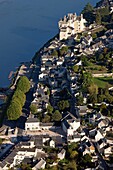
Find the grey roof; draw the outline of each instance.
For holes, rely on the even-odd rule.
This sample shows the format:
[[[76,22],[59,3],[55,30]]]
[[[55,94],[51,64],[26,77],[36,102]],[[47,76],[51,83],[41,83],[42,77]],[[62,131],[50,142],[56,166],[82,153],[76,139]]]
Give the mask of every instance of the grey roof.
[[[12,164],[15,156],[16,156],[17,152],[17,149],[14,149],[13,152],[12,152],[0,163],[0,167],[2,167],[2,168],[7,164]]]
[[[66,152],[65,148],[64,150],[63,148],[60,153],[63,154]]]
[[[86,111],[87,107],[88,106],[79,106],[80,111]]]
[[[41,126],[53,126],[55,124],[53,123],[40,123]]]
[[[38,170],[39,169],[41,169],[42,165],[46,163],[45,160],[41,159],[34,167]]]
[[[28,157],[25,157],[23,161],[21,162],[25,163],[30,164],[33,162],[33,159]]]
[[[38,122],[38,119],[36,118],[28,118],[26,122],[27,123]]]
[[[68,130],[70,126],[69,124],[66,120],[63,120],[63,123]]]

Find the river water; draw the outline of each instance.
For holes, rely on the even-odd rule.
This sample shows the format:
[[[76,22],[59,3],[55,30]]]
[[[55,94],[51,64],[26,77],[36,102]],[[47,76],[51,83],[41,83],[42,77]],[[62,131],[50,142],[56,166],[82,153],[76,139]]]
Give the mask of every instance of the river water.
[[[65,15],[70,12],[79,14],[87,2],[89,2],[93,5],[95,5],[98,0],[0,0],[0,87],[5,87],[9,85],[9,83],[8,76],[11,70],[15,71],[18,66],[20,65],[20,62],[29,61],[31,60],[35,53],[42,45],[56,34],[58,33],[58,26],[57,24],[60,18],[61,18]]]

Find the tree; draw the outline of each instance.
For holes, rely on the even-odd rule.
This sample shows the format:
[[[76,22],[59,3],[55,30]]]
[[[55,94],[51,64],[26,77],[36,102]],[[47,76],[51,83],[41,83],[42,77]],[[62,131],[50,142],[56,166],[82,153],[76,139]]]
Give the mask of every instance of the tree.
[[[53,115],[52,114],[52,119],[55,121],[60,121],[62,117],[61,113],[57,110],[56,109]]]
[[[13,100],[7,109],[6,113],[8,118],[8,120],[16,120],[21,116],[22,112],[22,107],[16,102],[14,101]]]
[[[22,163],[18,165],[17,164],[17,168],[23,170],[32,170],[32,169],[29,164],[26,164]]]
[[[30,106],[30,110],[32,114],[36,114],[37,112],[37,108],[35,104],[31,104]]]
[[[76,97],[77,105],[83,105],[83,96],[81,95],[77,95]]]
[[[77,158],[78,154],[79,153],[75,150],[73,151],[72,151],[70,155],[70,159],[73,159]]]
[[[89,97],[89,102],[93,104],[97,103],[97,94],[91,94]]]
[[[93,33],[92,36],[93,39],[96,39],[97,38],[97,34],[95,33]]]
[[[96,17],[96,22],[97,24],[101,24],[101,16],[99,12],[97,10]]]
[[[106,95],[106,101],[107,99],[108,103],[113,103],[113,96],[112,96],[109,94]]]
[[[91,22],[92,24],[95,18],[93,12],[94,8],[93,7],[90,3],[87,3],[82,12],[82,13],[84,17],[90,25]]]
[[[13,100],[18,99],[22,107],[24,106],[26,100],[26,96],[21,90],[17,89],[16,90],[14,93],[13,97],[12,98]]]
[[[113,12],[110,17],[110,21],[113,22]]]
[[[23,93],[27,93],[29,91],[30,87],[30,83],[27,77],[25,76],[21,76],[18,81],[17,84],[17,89],[21,90]]]
[[[67,53],[68,51],[68,47],[67,46],[63,46],[60,50],[60,54],[61,56]]]
[[[58,52],[56,50],[52,50],[54,51],[50,54],[53,56],[58,56]]]
[[[73,160],[68,163],[67,170],[77,170],[77,166],[75,161]]]
[[[106,105],[104,104],[103,103],[100,107],[100,109],[101,113],[105,115],[106,117],[108,114],[108,110]]]
[[[93,83],[93,78],[91,73],[89,72],[85,72],[84,74],[83,72],[82,79],[82,89],[83,91],[87,91],[89,86]]]
[[[100,103],[104,101],[105,97],[105,95],[101,94],[97,96],[99,97],[97,97],[98,99],[99,104]]]
[[[59,101],[57,105],[59,109],[59,110],[63,110],[67,108],[69,108],[70,104],[69,104],[68,100],[62,100],[60,101]]]
[[[86,56],[82,56],[82,62],[83,66],[88,66],[89,64],[88,60]]]
[[[85,154],[82,158],[82,160],[83,164],[87,165],[91,163],[92,158],[91,157],[89,154]]]
[[[78,148],[78,143],[72,142],[69,146],[68,144],[68,149],[72,149],[70,151],[70,154],[72,150],[77,150]]]
[[[82,14],[86,13],[87,12],[92,12],[94,8],[93,7],[90,3],[87,3],[83,10],[82,9]]]
[[[112,153],[109,157],[109,160],[112,165],[113,162],[113,155]]]
[[[52,114],[53,110],[53,108],[50,103],[49,103],[47,107],[47,112],[51,114]]]
[[[49,115],[45,115],[45,116],[42,120],[43,123],[47,123],[50,122],[50,116]]]
[[[88,88],[88,92],[91,94],[98,94],[98,86],[95,84],[91,84]]]
[[[98,56],[98,60],[101,61],[104,59],[104,55],[102,53]]]
[[[78,72],[79,68],[79,66],[78,65],[74,65],[72,68],[75,73]]]

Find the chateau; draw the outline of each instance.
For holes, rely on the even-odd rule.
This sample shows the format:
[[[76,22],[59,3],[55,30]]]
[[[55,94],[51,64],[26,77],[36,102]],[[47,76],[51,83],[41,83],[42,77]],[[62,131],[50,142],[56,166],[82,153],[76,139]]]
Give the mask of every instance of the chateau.
[[[71,36],[77,33],[79,33],[85,30],[85,26],[86,20],[84,19],[82,14],[79,16],[76,15],[76,12],[75,14],[70,13],[66,16],[64,16],[64,18],[59,21],[59,24],[58,22],[60,32],[59,33],[59,38],[60,40],[65,39],[66,39]]]

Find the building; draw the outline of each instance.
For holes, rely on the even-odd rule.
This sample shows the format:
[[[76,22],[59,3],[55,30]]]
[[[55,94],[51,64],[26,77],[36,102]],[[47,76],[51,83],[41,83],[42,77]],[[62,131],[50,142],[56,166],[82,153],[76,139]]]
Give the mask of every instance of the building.
[[[34,161],[35,160],[37,160],[37,158],[40,159],[45,156],[42,155],[46,155],[45,152],[44,152],[40,149],[36,148],[35,143],[34,145],[34,141],[29,141],[31,142],[22,142],[16,145],[12,152],[1,162],[0,163],[0,168],[2,168],[4,170],[8,170],[8,169],[16,166],[17,165],[21,164],[22,162],[25,163],[29,164],[31,161],[31,165]]]
[[[58,159],[62,160],[63,159],[65,158],[66,151],[67,150],[63,149],[58,153]]]
[[[68,113],[62,120],[62,129],[66,134],[67,137],[71,136],[75,135],[74,134],[80,126],[80,120],[75,118],[74,115],[73,115],[70,113]]]
[[[26,122],[25,123],[25,129],[26,131],[30,130],[28,131],[32,131],[35,130],[33,131],[40,130],[40,121],[39,123],[37,118],[28,118]]]
[[[32,169],[32,170],[45,169],[46,161],[44,159],[40,159],[40,160]]]
[[[61,40],[66,39],[71,36],[77,33],[79,33],[85,30],[85,26],[86,20],[84,19],[82,13],[81,16],[77,16],[75,12],[75,14],[70,13],[66,16],[64,16],[64,18],[59,21],[59,24],[58,22],[60,32],[59,33],[59,39]]]

